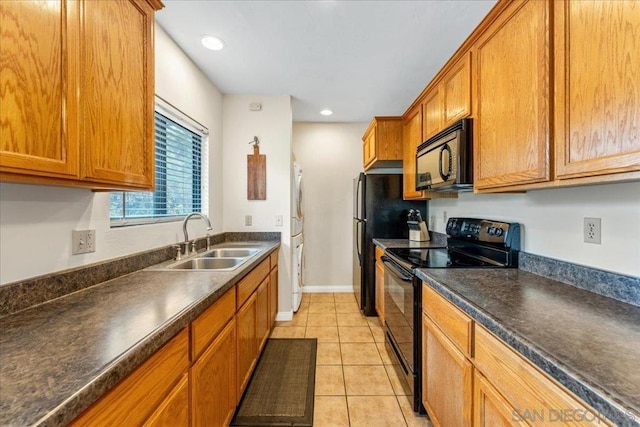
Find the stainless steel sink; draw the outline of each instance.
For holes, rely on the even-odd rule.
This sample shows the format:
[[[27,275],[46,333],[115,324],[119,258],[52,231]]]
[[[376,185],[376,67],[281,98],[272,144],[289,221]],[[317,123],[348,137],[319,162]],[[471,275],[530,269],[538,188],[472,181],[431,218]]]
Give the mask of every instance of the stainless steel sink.
[[[197,258],[244,258],[255,255],[260,251],[259,249],[241,248],[221,248],[219,249],[215,249],[198,256]]]
[[[246,258],[240,258],[236,257],[232,258],[209,258],[200,257],[183,261],[167,266],[168,269],[183,270],[232,270],[236,268],[246,260]]]

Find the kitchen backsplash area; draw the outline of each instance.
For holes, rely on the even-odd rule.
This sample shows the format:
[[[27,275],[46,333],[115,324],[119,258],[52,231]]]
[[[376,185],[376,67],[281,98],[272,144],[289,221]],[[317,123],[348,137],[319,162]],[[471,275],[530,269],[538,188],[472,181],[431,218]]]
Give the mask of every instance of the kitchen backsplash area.
[[[168,260],[174,257],[175,249],[172,244],[158,248],[96,263],[6,284],[0,286],[0,317],[5,316],[86,288],[148,267]],[[210,244],[214,245],[226,242],[257,241],[278,241],[282,238],[279,232],[226,232],[210,236]],[[199,251],[206,246],[206,238],[196,239],[196,247]]]
[[[581,265],[541,256],[520,251],[519,269],[578,287],[594,293],[608,297],[640,307],[640,278],[605,271]]]

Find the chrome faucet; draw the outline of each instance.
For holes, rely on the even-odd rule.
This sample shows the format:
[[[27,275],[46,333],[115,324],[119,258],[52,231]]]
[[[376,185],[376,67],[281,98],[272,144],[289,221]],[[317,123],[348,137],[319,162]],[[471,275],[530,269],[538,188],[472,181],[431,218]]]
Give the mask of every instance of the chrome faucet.
[[[189,240],[187,228],[187,224],[190,219],[196,216],[201,218],[206,221],[207,225],[207,249],[209,245],[209,232],[212,231],[212,227],[209,218],[205,215],[200,212],[193,212],[186,216],[183,221],[183,231],[185,239],[185,256],[190,256],[189,247]],[[195,254],[195,244],[193,252]]]

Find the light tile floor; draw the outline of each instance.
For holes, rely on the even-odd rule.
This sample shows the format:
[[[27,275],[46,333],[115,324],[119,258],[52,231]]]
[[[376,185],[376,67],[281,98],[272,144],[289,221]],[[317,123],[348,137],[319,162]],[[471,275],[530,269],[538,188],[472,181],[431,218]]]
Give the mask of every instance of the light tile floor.
[[[353,293],[319,293],[304,295],[300,309],[289,322],[278,322],[271,334],[271,338],[318,338],[318,343],[314,413],[314,427],[334,427],[351,426],[382,427],[415,426],[432,427],[426,417],[419,416],[411,410],[410,391],[395,355],[387,353],[384,343],[384,334],[378,318],[361,316]]]

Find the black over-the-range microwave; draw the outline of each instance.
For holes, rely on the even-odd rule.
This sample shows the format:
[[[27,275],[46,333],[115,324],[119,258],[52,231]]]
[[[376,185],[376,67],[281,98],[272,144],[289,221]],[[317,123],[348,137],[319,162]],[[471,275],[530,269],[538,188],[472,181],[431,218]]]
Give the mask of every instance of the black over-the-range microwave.
[[[463,119],[425,141],[417,148],[416,161],[416,190],[426,189],[439,192],[473,191],[473,157],[472,134],[472,119]]]

